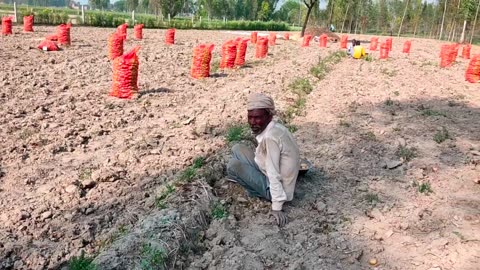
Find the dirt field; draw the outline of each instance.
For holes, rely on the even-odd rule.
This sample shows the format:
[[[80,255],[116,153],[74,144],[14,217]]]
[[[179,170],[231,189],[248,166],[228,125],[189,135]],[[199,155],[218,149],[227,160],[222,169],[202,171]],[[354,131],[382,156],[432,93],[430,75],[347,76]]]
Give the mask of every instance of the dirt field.
[[[112,73],[106,50],[107,38],[112,29],[73,27],[72,46],[60,52],[43,52],[35,49],[42,37],[56,30],[52,27],[36,27],[33,34],[19,33],[21,28],[15,27],[16,35],[0,38],[0,209],[0,269],[58,269],[66,267],[66,261],[82,252],[95,257],[99,269],[145,269],[145,242],[161,242],[170,257],[151,269],[376,269],[475,270],[480,263],[480,172],[480,85],[465,82],[464,74],[468,61],[459,57],[452,68],[439,69],[440,41],[413,39],[411,55],[400,53],[404,39],[394,38],[390,60],[378,60],[378,52],[372,52],[373,61],[343,59],[322,81],[310,75],[309,70],[322,58],[339,49],[339,42],[320,49],[312,40],[311,47],[301,48],[298,42],[279,39],[265,60],[254,60],[254,45],[248,46],[246,67],[234,71],[214,71],[211,78],[196,81],[189,77],[192,49],[196,43],[216,44],[213,63],[218,63],[221,44],[236,34],[213,31],[177,31],[176,46],[163,45],[164,30],[144,30],[144,41],[133,41],[131,28],[125,50],[140,44],[140,95],[131,100],[119,100],[108,96]],[[285,207],[291,222],[282,230],[273,225],[268,203],[247,197],[239,187],[224,180],[223,174],[229,146],[224,133],[230,125],[245,122],[246,95],[253,92],[264,92],[274,97],[279,111],[286,111],[296,98],[288,86],[297,78],[308,78],[314,89],[306,99],[305,109],[292,120],[298,130],[294,133],[303,155],[314,164],[314,169],[299,180],[295,200]],[[200,156],[206,157],[212,176],[211,187],[201,179],[178,189],[166,209],[160,210],[156,199],[165,189],[165,183],[174,178]],[[191,215],[200,225],[190,248],[175,248],[162,237],[192,239],[182,234],[190,228]],[[218,201],[227,209],[228,217],[218,220],[194,211],[208,206],[208,201]],[[166,225],[183,223],[185,228],[174,229]],[[373,257],[378,261],[376,267],[368,264]],[[370,36],[350,36],[368,41]],[[480,52],[479,46],[472,48],[472,55]],[[177,222],[164,221],[166,216]]]

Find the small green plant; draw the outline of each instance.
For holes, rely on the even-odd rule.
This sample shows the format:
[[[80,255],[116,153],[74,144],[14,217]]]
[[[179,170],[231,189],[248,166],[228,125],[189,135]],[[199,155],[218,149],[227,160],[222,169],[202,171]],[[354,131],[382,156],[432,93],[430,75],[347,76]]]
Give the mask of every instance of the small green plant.
[[[229,127],[227,131],[226,138],[227,142],[231,143],[233,142],[237,142],[245,139],[247,135],[247,129],[245,125],[236,125]]]
[[[310,94],[313,89],[312,85],[311,85],[309,80],[306,78],[297,78],[291,83],[290,83],[289,87],[293,93],[298,94],[296,95],[302,96],[306,94]]]
[[[427,109],[422,110],[422,111],[421,115],[426,116],[440,116],[447,117],[447,114],[445,112],[441,111],[432,110],[427,108]]]
[[[220,61],[218,60],[214,60],[213,62],[212,60],[211,67],[211,71],[212,73],[216,73],[219,69]]]
[[[95,270],[97,269],[94,263],[93,262],[93,258],[86,257],[83,251],[82,251],[80,256],[78,257],[75,256],[70,259],[68,263],[68,269],[71,270]]]
[[[394,104],[393,100],[392,100],[389,98],[384,102],[386,106],[393,106]]]
[[[369,131],[364,134],[363,135],[364,138],[371,141],[375,141],[376,139],[376,135],[371,131]]]
[[[326,76],[330,70],[325,64],[326,63],[319,63],[318,65],[314,66],[310,69],[310,72],[312,75],[320,80],[323,80]]]
[[[352,125],[350,123],[344,120],[340,120],[339,125],[343,127],[349,127]]]
[[[287,125],[286,124],[287,129],[292,133],[295,133],[298,129],[299,128],[295,125],[291,124]]]
[[[192,165],[194,169],[198,169],[202,167],[205,163],[205,159],[202,157],[196,157],[198,158],[194,159],[193,164],[194,165]]]
[[[364,57],[364,58],[367,62],[371,62],[374,61],[374,58],[369,54]]]
[[[151,244],[144,244],[142,247],[141,254],[142,258],[141,259],[140,266],[142,270],[161,270],[166,269],[166,263],[168,258],[167,254],[165,250],[153,247],[152,246]]]
[[[442,129],[437,131],[434,135],[433,140],[439,144],[445,141],[446,140],[451,138],[448,131],[445,127],[442,127]]]
[[[305,108],[306,104],[306,99],[303,97],[299,98],[295,101],[294,107],[297,109],[297,114]]]
[[[380,202],[378,195],[379,194],[373,193],[367,193],[365,196],[365,201],[366,201],[370,204],[375,205],[379,202]]]
[[[219,202],[215,202],[212,207],[211,212],[211,214],[214,219],[223,219],[227,217],[228,216],[228,212],[226,208],[226,206]]]
[[[414,158],[416,157],[416,152],[417,152],[416,148],[412,147],[410,148],[406,146],[402,145],[399,145],[399,146],[396,153],[398,157],[402,158],[405,161],[410,161]]]
[[[433,191],[429,182],[424,182],[418,185],[418,190],[420,193],[428,195],[428,194],[433,193]]]
[[[175,192],[175,188],[172,184],[168,184],[164,187],[166,188],[156,197],[155,202],[156,206],[161,209],[167,208],[166,207],[166,199],[170,197],[170,195],[174,193]]]

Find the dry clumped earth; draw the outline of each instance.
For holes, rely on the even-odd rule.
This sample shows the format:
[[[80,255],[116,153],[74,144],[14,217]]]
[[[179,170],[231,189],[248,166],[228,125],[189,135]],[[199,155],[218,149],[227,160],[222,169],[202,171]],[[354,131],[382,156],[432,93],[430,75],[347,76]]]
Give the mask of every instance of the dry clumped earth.
[[[468,61],[459,58],[452,68],[438,68],[440,41],[413,39],[411,55],[401,54],[402,38],[394,38],[394,49],[389,60],[378,60],[378,52],[372,52],[373,61],[343,59],[320,81],[308,72],[320,60],[339,49],[338,42],[321,49],[314,43],[308,48],[300,48],[299,42],[279,40],[265,60],[254,60],[254,47],[249,44],[246,66],[238,70],[223,72],[214,69],[212,78],[195,81],[188,76],[194,44],[211,42],[216,45],[212,66],[218,66],[220,45],[236,34],[216,31],[177,31],[176,46],[163,45],[164,30],[144,30],[144,41],[127,40],[125,49],[140,45],[140,94],[133,100],[119,100],[108,96],[111,80],[111,64],[106,55],[107,36],[113,29],[73,27],[72,46],[60,52],[44,52],[34,49],[41,39],[56,28],[38,26],[34,34],[22,34],[17,26],[16,35],[0,38],[0,57],[2,61],[0,80],[0,269],[66,269],[66,261],[84,251],[91,256],[99,269],[460,269],[477,269],[480,262],[480,200],[478,196],[480,171],[480,86],[463,81]],[[241,188],[224,180],[224,169],[229,146],[224,136],[231,125],[245,122],[245,100],[249,93],[261,91],[273,96],[281,113],[293,106],[297,98],[289,85],[297,78],[308,78],[313,89],[291,122],[303,155],[314,164],[314,168],[299,180],[295,200],[285,207],[291,222],[284,228],[278,229],[269,215],[269,203],[246,197]],[[191,169],[197,156],[206,158],[200,169]],[[368,41],[370,36],[350,36]],[[369,265],[369,259],[377,259],[376,266]],[[480,53],[480,47],[474,47],[471,54]]]

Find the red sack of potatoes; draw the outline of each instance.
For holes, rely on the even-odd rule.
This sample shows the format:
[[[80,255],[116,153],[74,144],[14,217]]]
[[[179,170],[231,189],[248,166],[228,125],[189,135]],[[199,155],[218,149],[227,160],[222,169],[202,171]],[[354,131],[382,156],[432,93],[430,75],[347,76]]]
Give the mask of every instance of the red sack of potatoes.
[[[235,61],[237,53],[237,43],[233,40],[229,40],[222,45],[222,53],[221,51],[222,57],[219,66],[220,69],[230,68],[230,69],[235,67]]]
[[[24,16],[23,18],[24,26],[24,32],[34,32],[33,27],[34,20],[34,16],[32,15],[28,16]]]
[[[302,47],[309,47],[309,44],[312,38],[312,35],[304,35],[303,39],[302,40]]]
[[[256,44],[257,42],[257,37],[258,33],[256,32],[251,32],[251,42],[252,44]]]
[[[440,59],[441,57],[440,67],[448,67],[452,65],[452,64],[455,60],[455,49],[454,45],[445,44],[441,46]]]
[[[121,35],[122,37],[123,35],[123,39],[126,40],[127,38],[127,32],[128,24],[126,23],[123,24],[118,26],[117,29],[117,33]]]
[[[321,36],[320,34],[319,47],[327,47],[327,43],[328,37],[326,34],[322,34]]]
[[[108,55],[110,60],[113,60],[118,57],[122,55],[123,55],[124,38],[122,34],[121,36],[120,34],[116,32],[109,36],[108,45],[109,54]]]
[[[465,78],[468,82],[475,83],[479,82],[480,80],[480,54],[478,55],[474,55],[470,61],[470,62],[465,74]]]
[[[134,38],[138,40],[142,40],[143,38],[143,29],[144,25],[142,24],[138,24],[140,25],[135,25],[134,28]]]
[[[70,26],[65,24],[62,24],[58,26],[57,31],[58,43],[61,45],[67,45],[67,46],[71,45],[70,32]]]
[[[274,46],[276,43],[276,33],[269,33],[268,44],[270,46]]]
[[[37,48],[44,51],[58,51],[59,49],[55,42],[48,40],[45,39],[39,44]]]
[[[472,48],[471,44],[466,44],[462,49],[462,58],[466,59],[470,59],[471,46]]]
[[[407,42],[406,40],[403,46],[403,53],[408,53],[408,54],[410,53],[411,45],[411,41],[407,40]]]
[[[243,66],[245,63],[245,58],[249,39],[241,39],[237,41],[237,51],[236,55],[235,64],[237,66]]]
[[[264,58],[267,56],[268,52],[268,39],[266,38],[260,37],[259,39],[258,37],[256,44],[256,48],[255,57],[258,58]]]
[[[111,91],[108,95],[124,99],[130,99],[134,94],[138,92],[138,78],[139,62],[138,58],[137,53],[141,47],[136,47],[127,53],[114,59],[113,64],[113,82]]]
[[[9,15],[8,17],[3,17],[2,20],[2,35],[12,35],[12,19]]]
[[[208,77],[210,76],[210,64],[212,56],[212,52],[214,48],[214,44],[202,44],[194,48],[192,60],[191,72],[191,76],[196,79]]]
[[[389,53],[389,47],[388,43],[382,43],[380,46],[380,57],[378,58],[383,59],[388,59]]]
[[[166,31],[165,38],[165,43],[169,45],[171,45],[175,43],[175,29],[169,29]]]
[[[346,49],[347,47],[348,37],[347,35],[343,35],[341,38],[340,44],[340,48],[342,49]]]
[[[370,51],[375,51],[377,50],[378,42],[378,37],[372,37],[370,43]]]
[[[388,50],[391,51],[392,51],[393,41],[393,39],[391,38],[387,38],[386,41],[387,47],[388,45]]]

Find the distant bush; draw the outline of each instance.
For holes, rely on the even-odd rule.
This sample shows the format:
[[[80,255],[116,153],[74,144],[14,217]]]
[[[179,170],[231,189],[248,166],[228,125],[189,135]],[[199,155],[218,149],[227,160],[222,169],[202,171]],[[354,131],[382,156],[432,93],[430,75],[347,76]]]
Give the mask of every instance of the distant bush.
[[[136,24],[144,24],[144,28],[166,28],[189,29],[220,30],[252,30],[275,31],[286,31],[290,30],[288,24],[282,22],[242,21],[229,21],[225,22],[221,20],[213,20],[209,21],[205,19],[201,21],[197,17],[192,24],[191,18],[177,18],[170,20],[162,20],[157,16],[149,14],[139,14],[135,16]],[[81,11],[67,8],[61,8],[29,7],[21,5],[16,7],[20,16],[34,14],[35,18],[35,23],[49,25],[57,25],[62,23],[66,23],[71,19],[70,14],[76,16],[77,23],[81,24]],[[87,10],[85,13],[85,21],[82,25],[100,27],[116,27],[121,24],[128,22],[132,27],[131,13],[127,13],[106,11]],[[4,10],[13,11],[13,5],[0,4],[0,10]],[[19,22],[22,22],[22,18],[19,18]]]

